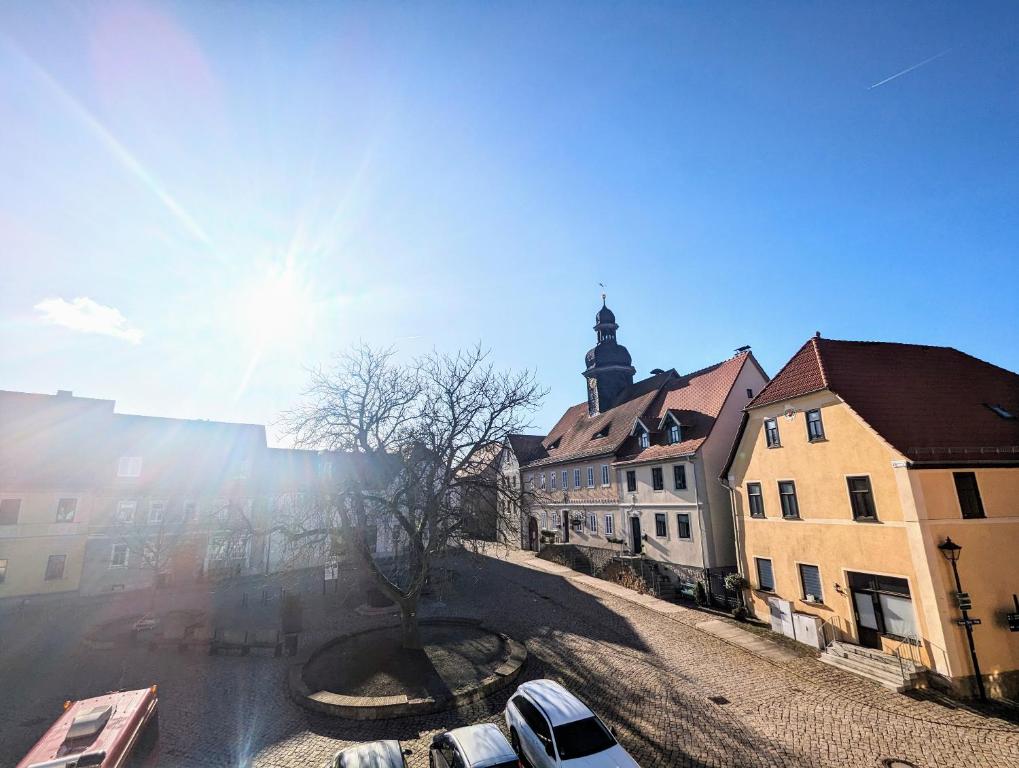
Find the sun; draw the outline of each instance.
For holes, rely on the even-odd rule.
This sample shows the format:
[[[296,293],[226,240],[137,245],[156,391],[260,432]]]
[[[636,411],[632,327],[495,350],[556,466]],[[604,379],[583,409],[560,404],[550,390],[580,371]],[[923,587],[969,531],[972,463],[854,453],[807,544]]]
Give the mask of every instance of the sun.
[[[292,263],[281,266],[274,266],[263,269],[247,284],[238,293],[237,317],[240,333],[257,351],[264,352],[271,348],[295,344],[305,338],[312,329],[314,322],[314,302],[310,286]]]

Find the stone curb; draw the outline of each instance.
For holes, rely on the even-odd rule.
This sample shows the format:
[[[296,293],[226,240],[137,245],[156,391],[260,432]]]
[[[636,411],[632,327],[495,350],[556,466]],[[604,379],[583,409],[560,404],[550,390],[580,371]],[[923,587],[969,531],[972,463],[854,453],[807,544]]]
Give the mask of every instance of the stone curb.
[[[475,685],[453,690],[449,695],[437,699],[433,697],[410,699],[405,695],[378,697],[365,697],[349,696],[326,691],[312,692],[301,675],[304,665],[311,654],[289,667],[287,677],[288,692],[293,701],[306,709],[330,716],[358,720],[388,719],[416,715],[425,715],[474,703],[507,686],[518,677],[528,656],[525,645],[503,634],[489,629],[476,619],[432,618],[420,620],[420,625],[463,625],[483,629],[499,637],[507,651],[502,663],[488,676]],[[376,627],[339,636],[316,649],[313,654],[350,638],[388,627]]]

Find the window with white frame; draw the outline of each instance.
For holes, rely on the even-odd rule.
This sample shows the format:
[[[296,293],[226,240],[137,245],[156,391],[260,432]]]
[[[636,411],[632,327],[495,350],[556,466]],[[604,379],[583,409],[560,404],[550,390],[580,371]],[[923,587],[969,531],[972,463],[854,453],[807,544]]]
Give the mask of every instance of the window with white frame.
[[[130,523],[134,521],[135,514],[137,507],[137,502],[134,500],[119,500],[114,519],[116,523]]]
[[[557,490],[557,473],[553,470],[549,475],[549,482],[550,490]]]
[[[118,477],[127,478],[135,478],[140,477],[142,466],[142,457],[132,456],[124,456],[119,458],[118,465]]]
[[[554,528],[558,528],[561,524],[560,515],[558,511],[552,511],[552,523]]]
[[[587,488],[593,488],[595,484],[594,477],[594,467],[590,465],[587,469]]]
[[[601,466],[601,482],[603,486],[608,486],[610,483],[610,472],[609,467],[606,463]]]
[[[647,449],[650,445],[650,437],[649,433],[644,429],[638,426],[638,444],[641,449]]]
[[[163,522],[166,509],[166,501],[162,500],[153,500],[150,502],[148,523],[157,524]]]
[[[668,427],[667,434],[667,439],[669,444],[676,444],[681,442],[681,434],[679,425],[673,423]]]
[[[588,512],[588,527],[590,532],[594,534],[598,534],[598,517],[596,512]]]
[[[581,472],[580,468],[576,468],[573,470],[574,476],[574,488],[578,490],[581,486]]]
[[[563,491],[567,491],[569,487],[568,476],[568,470],[561,470],[561,483]]]
[[[127,543],[118,543],[113,545],[111,554],[110,565],[111,568],[125,567],[128,565],[129,549]]]
[[[541,520],[542,520],[541,524],[543,529],[547,530],[549,527],[549,517],[547,511],[543,511],[541,514]]]
[[[546,487],[546,478],[545,473],[539,473],[539,488],[543,491]]]
[[[56,516],[56,522],[64,523],[69,522],[73,522],[76,512],[77,502],[77,498],[59,498]]]
[[[606,536],[610,536],[614,535],[614,516],[610,513],[606,513],[604,517],[604,532]]]

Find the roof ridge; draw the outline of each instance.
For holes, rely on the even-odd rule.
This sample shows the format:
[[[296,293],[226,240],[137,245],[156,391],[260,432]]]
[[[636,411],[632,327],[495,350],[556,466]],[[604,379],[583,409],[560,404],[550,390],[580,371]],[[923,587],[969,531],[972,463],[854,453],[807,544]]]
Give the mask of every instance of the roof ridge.
[[[756,404],[775,383],[780,380],[781,376],[814,337],[810,338],[790,357],[782,367],[765,385],[744,407],[746,409],[753,408]]]
[[[816,335],[810,339],[821,375],[822,382],[826,388],[831,388],[826,369],[821,355],[819,342],[821,337]]]

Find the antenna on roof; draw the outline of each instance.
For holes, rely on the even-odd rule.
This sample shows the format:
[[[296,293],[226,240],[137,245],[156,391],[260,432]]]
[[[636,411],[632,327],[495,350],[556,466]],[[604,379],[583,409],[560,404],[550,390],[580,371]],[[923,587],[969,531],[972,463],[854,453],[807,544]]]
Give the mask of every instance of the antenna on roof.
[[[735,353],[740,353],[748,351],[751,349],[751,345],[745,345],[735,349]]]

